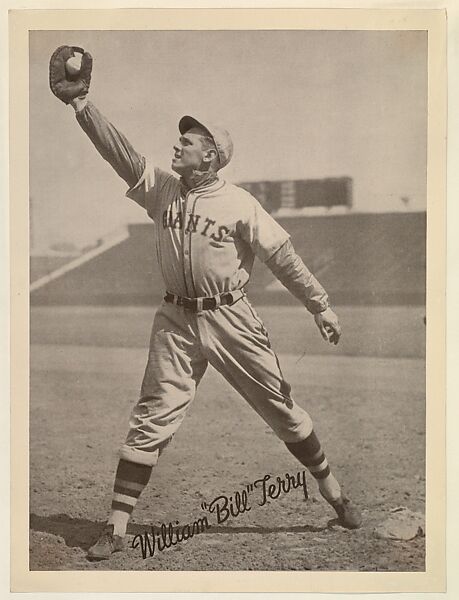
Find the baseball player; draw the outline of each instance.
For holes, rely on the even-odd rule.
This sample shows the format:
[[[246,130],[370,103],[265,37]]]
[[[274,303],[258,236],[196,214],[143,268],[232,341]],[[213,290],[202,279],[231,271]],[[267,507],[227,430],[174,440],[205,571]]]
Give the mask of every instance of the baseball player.
[[[77,121],[102,156],[128,185],[127,196],[145,209],[155,224],[156,251],[165,287],[165,297],[154,317],[147,363],[138,401],[131,414],[126,441],[121,447],[110,512],[106,527],[87,555],[92,560],[102,560],[122,549],[128,521],[159,457],[180,426],[209,363],[238,391],[317,481],[321,495],[334,509],[342,526],[353,530],[361,526],[361,517],[358,509],[343,493],[329,466],[308,414],[292,399],[289,385],[285,380],[263,324],[243,291],[249,280],[255,256],[261,260],[313,316],[324,340],[336,345],[342,335],[338,319],[329,305],[327,294],[295,252],[288,234],[248,192],[225,181],[219,173],[231,160],[234,149],[229,133],[222,128],[189,116],[181,117],[178,126],[180,134],[174,147],[171,168],[179,177],[161,170],[134,149],[128,141],[87,98],[92,70],[92,56],[78,48],[64,46],[57,49],[50,61],[50,87],[57,97],[74,108]],[[76,51],[83,54],[81,71],[72,78],[65,69],[66,62]]]

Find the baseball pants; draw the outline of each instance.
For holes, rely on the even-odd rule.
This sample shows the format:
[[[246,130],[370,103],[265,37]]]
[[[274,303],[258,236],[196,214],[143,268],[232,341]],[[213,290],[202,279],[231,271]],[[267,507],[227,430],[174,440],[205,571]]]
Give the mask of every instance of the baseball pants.
[[[142,384],[140,398],[132,412],[129,423],[130,428],[125,442],[120,451],[120,457],[129,461],[150,466],[155,465],[161,452],[179,428],[194,397],[197,387],[209,363],[236,389],[271,428],[280,439],[286,442],[298,442],[303,440],[313,431],[310,416],[291,399],[289,383],[284,380],[276,354],[271,348],[266,329],[245,295],[233,304],[222,306],[216,310],[208,310],[195,313],[178,306],[163,302],[156,313],[152,329],[148,359]]]

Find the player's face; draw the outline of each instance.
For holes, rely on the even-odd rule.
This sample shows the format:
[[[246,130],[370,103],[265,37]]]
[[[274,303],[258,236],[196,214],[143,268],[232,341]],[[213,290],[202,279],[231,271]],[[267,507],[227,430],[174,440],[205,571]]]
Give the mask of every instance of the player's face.
[[[179,138],[178,143],[173,146],[174,154],[171,166],[174,171],[180,174],[185,174],[194,170],[198,170],[202,169],[203,161],[205,154],[202,144],[202,134],[196,129],[191,129],[184,134]]]

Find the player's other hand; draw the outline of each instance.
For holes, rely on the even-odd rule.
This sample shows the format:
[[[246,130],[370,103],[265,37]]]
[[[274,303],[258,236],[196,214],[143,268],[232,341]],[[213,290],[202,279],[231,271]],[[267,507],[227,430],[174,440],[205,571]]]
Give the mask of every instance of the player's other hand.
[[[338,318],[331,308],[327,308],[325,311],[315,314],[314,317],[316,323],[324,340],[336,345],[337,345],[341,336],[341,329]]]

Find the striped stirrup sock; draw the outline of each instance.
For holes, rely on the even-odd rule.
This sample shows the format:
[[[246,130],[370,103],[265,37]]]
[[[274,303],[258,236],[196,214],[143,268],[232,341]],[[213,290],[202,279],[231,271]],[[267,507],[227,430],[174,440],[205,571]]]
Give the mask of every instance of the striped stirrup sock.
[[[108,520],[108,524],[114,524],[114,534],[124,536],[126,532],[127,523],[141,493],[148,483],[152,471],[152,467],[120,459],[116,473],[110,516]]]
[[[332,474],[326,457],[323,451],[320,443],[314,431],[312,431],[308,437],[300,442],[291,443],[285,442],[288,449],[303,465],[307,467],[312,476],[318,481],[319,489],[328,501],[338,500],[341,496],[341,489],[336,479]]]

